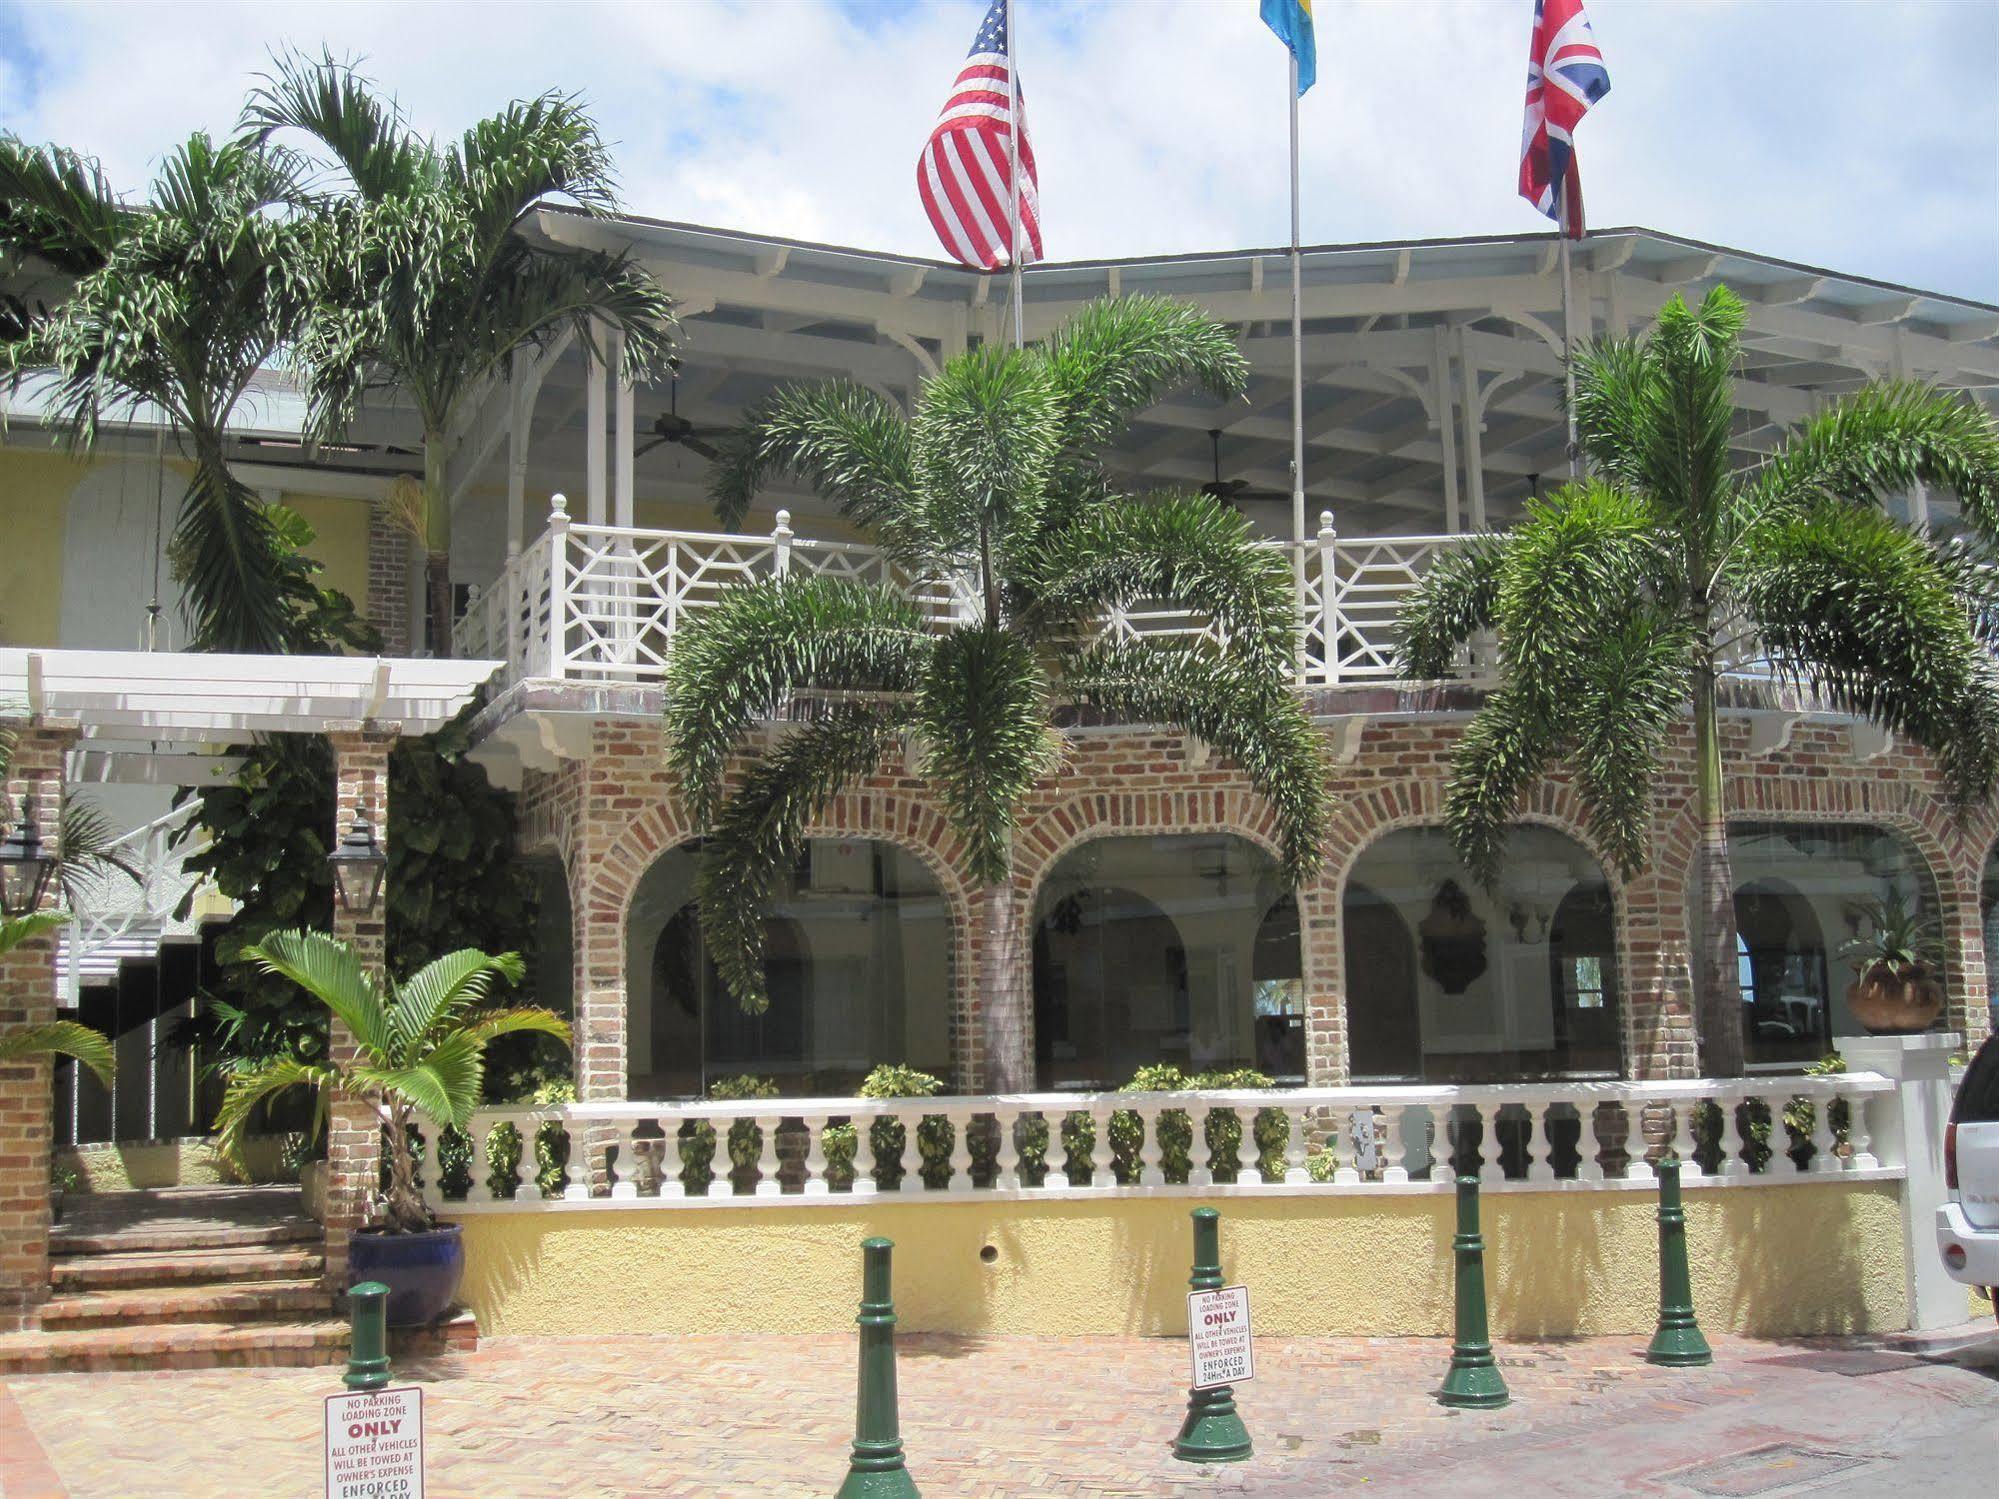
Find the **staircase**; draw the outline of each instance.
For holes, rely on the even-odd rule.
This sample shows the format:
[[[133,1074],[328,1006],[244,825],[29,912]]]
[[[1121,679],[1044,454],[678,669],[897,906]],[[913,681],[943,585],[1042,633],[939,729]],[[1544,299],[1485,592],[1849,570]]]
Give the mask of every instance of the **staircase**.
[[[36,1372],[334,1365],[346,1359],[349,1331],[323,1281],[324,1253],[321,1225],[301,1213],[297,1187],[186,1187],[74,1197],[51,1242],[51,1300],[43,1307],[41,1331],[0,1335],[0,1376]],[[434,1328],[395,1334],[393,1351],[401,1357],[476,1346],[476,1327],[466,1314]]]

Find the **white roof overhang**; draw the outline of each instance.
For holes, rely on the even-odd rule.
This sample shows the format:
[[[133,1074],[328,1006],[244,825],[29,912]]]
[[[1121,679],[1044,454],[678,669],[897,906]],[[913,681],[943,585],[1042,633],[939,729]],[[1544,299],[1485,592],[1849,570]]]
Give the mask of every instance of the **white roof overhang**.
[[[209,745],[263,733],[313,733],[367,724],[421,735],[453,719],[503,663],[492,661],[14,649],[0,649],[0,715],[75,725],[84,739]]]

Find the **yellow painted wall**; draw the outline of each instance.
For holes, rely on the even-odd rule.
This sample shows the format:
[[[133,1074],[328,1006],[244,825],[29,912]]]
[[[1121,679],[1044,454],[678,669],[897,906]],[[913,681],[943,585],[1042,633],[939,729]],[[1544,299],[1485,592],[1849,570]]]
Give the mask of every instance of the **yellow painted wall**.
[[[468,1269],[462,1296],[488,1334],[745,1333],[840,1331],[852,1326],[862,1238],[881,1233],[896,1241],[895,1292],[903,1328],[968,1333],[1182,1335],[1190,1243],[1189,1197],[621,1210],[525,1211],[465,1216]],[[1895,1330],[1906,1326],[1898,1195],[1894,1183],[1810,1184],[1688,1191],[1688,1234],[1698,1308],[1708,1331],[1779,1335]],[[1223,1259],[1228,1280],[1250,1286],[1255,1327],[1262,1333],[1377,1336],[1450,1334],[1453,1202],[1449,1195],[1323,1195],[1223,1200]],[[1657,1199],[1640,1191],[1493,1193],[1484,1202],[1493,1331],[1499,1337],[1650,1333],[1657,1319]]]
[[[67,497],[85,471],[85,465],[54,451],[0,448],[0,644],[54,646],[59,634],[64,536],[64,508]]]
[[[286,490],[281,502],[296,511],[315,532],[315,540],[305,553],[324,566],[319,585],[345,593],[365,617],[369,602],[368,530],[372,504],[362,499],[311,495]]]

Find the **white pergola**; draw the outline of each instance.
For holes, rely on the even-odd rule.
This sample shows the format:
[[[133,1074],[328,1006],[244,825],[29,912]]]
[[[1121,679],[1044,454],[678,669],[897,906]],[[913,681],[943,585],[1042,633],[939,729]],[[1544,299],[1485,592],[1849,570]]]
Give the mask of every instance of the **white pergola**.
[[[455,718],[502,663],[491,661],[131,652],[0,648],[0,716],[76,728],[68,779],[192,784],[211,775],[225,747],[264,733],[317,733],[369,725],[422,735]]]

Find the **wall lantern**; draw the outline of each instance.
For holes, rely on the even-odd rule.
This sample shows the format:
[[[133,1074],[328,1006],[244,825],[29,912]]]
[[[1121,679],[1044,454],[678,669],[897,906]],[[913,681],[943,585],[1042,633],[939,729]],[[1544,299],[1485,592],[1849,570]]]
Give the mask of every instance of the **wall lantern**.
[[[366,818],[358,815],[328,858],[341,908],[352,914],[365,915],[374,910],[380,898],[386,874],[387,856],[378,846],[373,828]]]
[[[0,843],[0,911],[8,917],[24,916],[39,909],[54,873],[56,860],[42,845],[36,824],[33,806],[30,800],[17,828]]]

